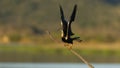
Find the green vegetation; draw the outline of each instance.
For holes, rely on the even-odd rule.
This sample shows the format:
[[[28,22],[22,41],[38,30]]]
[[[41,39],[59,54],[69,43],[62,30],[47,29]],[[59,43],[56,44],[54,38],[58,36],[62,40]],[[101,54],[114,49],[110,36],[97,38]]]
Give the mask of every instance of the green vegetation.
[[[45,46],[41,45],[40,46],[36,45],[30,45],[32,46],[24,45],[12,44],[11,46],[9,45],[1,45],[0,48],[0,61],[2,62],[6,62],[4,61],[9,62],[81,62],[77,57],[72,54],[69,50],[65,48],[57,47],[57,48],[50,45],[51,46],[45,45],[47,46],[43,45]],[[120,60],[119,61],[120,57],[120,50],[102,49],[101,50],[97,49],[82,49],[78,48],[80,49],[75,48],[75,52],[76,51],[83,56],[88,60],[92,62],[119,62]]]
[[[61,4],[64,8],[66,16],[68,16],[71,14],[72,8],[74,4],[76,4],[78,5],[78,9],[76,19],[74,24],[73,25],[73,31],[77,33],[81,36],[82,39],[90,41],[90,40],[94,40],[102,42],[110,42],[119,41],[120,39],[120,26],[119,28],[120,23],[119,16],[120,12],[119,11],[120,5],[117,3],[116,2],[112,3],[106,0],[81,0],[67,1],[59,0],[61,1],[56,0],[52,0],[48,1],[44,0],[0,0],[0,29],[1,35],[9,35],[13,34],[13,35],[17,33],[20,36],[25,36],[23,38],[26,36],[29,37],[27,36],[31,37],[31,35],[36,36],[41,36],[46,33],[43,31],[48,30],[52,32],[56,32],[58,28],[59,26],[60,28],[60,21],[59,8],[59,4]],[[36,32],[36,30],[39,30],[39,32]],[[35,29],[33,28],[34,26],[35,28]],[[52,24],[52,28],[51,26]]]
[[[73,29],[73,31],[76,35],[81,37],[82,40],[88,43],[82,50],[82,48],[74,49],[89,60],[95,62],[120,62],[120,49],[115,47],[116,43],[113,45],[109,45],[110,49],[104,49],[106,43],[111,44],[115,43],[120,41],[120,6],[119,4],[114,2],[114,3],[110,2],[107,0],[68,0],[39,0],[0,0],[0,50],[0,61],[2,62],[7,61],[32,62],[47,62],[52,61],[50,62],[55,62],[59,61],[60,62],[64,61],[64,62],[68,61],[72,62],[76,62],[80,61],[66,49],[62,48],[64,47],[59,47],[60,44],[55,44],[55,42],[54,41],[50,39],[49,35],[45,32],[46,30],[50,31],[53,36],[56,40],[60,41],[60,31],[58,30],[60,27],[60,22],[59,5],[60,3],[65,11],[66,19],[71,14],[74,4],[78,4],[78,9],[75,21],[72,25]],[[97,45],[95,44],[91,44],[95,46],[91,46],[88,44],[92,42],[93,43],[97,43]],[[99,43],[105,43],[100,47]],[[100,48],[98,47],[103,48],[103,49],[98,49]],[[120,43],[117,44],[118,46]]]
[[[19,42],[21,40],[21,36],[18,34],[13,34],[9,36],[9,37],[12,42]]]

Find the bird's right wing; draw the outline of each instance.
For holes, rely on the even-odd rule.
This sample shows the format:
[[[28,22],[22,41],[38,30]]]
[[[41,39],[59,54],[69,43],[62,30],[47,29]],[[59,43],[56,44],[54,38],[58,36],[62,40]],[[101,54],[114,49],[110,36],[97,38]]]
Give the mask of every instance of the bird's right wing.
[[[77,7],[77,5],[75,5],[71,16],[70,19],[69,23],[71,24],[75,19]]]
[[[68,24],[68,36],[71,36],[75,34],[73,33],[71,28],[71,24],[75,19],[77,7],[77,5],[75,5],[73,11],[71,15],[70,20]]]

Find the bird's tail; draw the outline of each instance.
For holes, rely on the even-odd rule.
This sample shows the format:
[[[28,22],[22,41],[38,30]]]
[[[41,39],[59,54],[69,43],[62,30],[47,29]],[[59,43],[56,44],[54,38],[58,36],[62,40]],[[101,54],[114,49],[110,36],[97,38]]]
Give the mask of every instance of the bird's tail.
[[[81,37],[74,37],[73,40],[76,40],[77,42],[81,42],[83,41],[79,38]]]

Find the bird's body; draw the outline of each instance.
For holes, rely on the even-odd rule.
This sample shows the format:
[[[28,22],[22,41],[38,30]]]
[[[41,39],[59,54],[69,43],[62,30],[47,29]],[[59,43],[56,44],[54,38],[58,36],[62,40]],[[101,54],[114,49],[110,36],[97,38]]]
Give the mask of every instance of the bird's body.
[[[61,5],[60,7],[61,21],[62,21],[61,24],[62,28],[61,33],[62,31],[61,35],[62,33],[61,38],[62,36],[62,41],[66,43],[73,44],[73,40],[79,39],[81,37],[75,37],[73,38],[70,36],[74,35],[74,34],[71,29],[71,23],[74,21],[76,13],[77,5],[75,5],[71,16],[70,19],[70,21],[66,21],[64,15]]]

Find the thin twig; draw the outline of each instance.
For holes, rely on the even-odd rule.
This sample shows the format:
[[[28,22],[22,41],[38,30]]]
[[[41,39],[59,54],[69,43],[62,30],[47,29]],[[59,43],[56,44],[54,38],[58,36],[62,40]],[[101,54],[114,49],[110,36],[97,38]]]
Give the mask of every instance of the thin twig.
[[[80,59],[91,68],[94,68],[90,63],[85,60],[82,56],[72,49],[69,50]]]
[[[51,35],[49,31],[46,31],[46,32],[52,40],[56,42],[56,43],[60,43],[60,42],[54,39],[52,35]]]
[[[95,67],[91,65],[93,64],[91,64],[85,60],[82,56],[72,49],[67,48],[71,51],[71,52],[84,62],[86,64],[90,67],[88,68],[93,68]],[[51,39],[57,43],[61,43],[60,42],[54,39],[52,35],[51,35],[49,31],[46,31],[48,35],[49,35]]]

